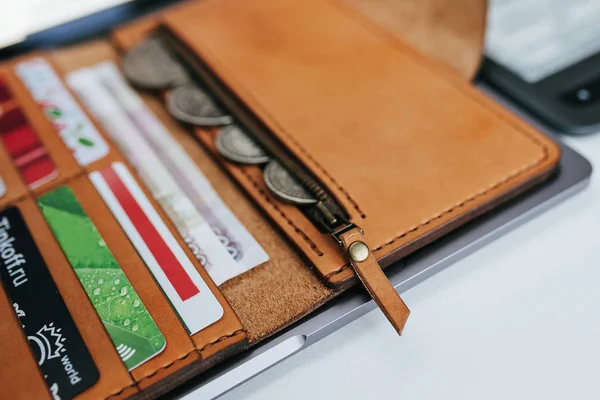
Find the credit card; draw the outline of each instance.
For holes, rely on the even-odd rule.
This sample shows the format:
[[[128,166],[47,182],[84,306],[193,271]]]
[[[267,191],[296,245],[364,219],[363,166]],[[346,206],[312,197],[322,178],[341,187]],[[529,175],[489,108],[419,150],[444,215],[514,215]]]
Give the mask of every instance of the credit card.
[[[197,257],[205,267],[213,280],[218,285],[267,261],[270,257],[221,199],[205,176],[183,148],[172,136],[125,80],[113,62],[104,62],[93,67],[79,70],[72,73],[67,77],[67,81],[84,100],[102,123],[115,132],[114,139],[134,164],[142,164],[150,153],[172,177],[180,189],[181,196],[187,196],[189,203],[200,215],[235,261],[214,263],[203,259],[202,242],[185,233],[175,219],[176,225]],[[136,143],[143,143],[146,150],[142,151]],[[142,159],[140,163],[134,162],[138,158]],[[143,176],[142,168],[137,168]],[[104,96],[98,96],[99,91]],[[150,167],[154,164],[147,162]]]
[[[141,256],[166,295],[190,334],[194,334],[219,320],[224,312],[222,307],[171,232],[154,208],[124,164],[114,162],[111,167],[90,173],[90,179]]]
[[[19,171],[22,178],[29,188],[35,188],[56,178],[58,174],[54,163],[43,144],[39,139],[36,132],[20,107],[16,103],[10,90],[0,76],[0,137],[12,160]]]
[[[77,198],[68,186],[61,186],[38,199],[38,204],[44,216],[85,291],[103,323],[125,366],[131,370],[163,351],[166,345],[166,340],[138,295]]]
[[[41,107],[47,119],[53,124],[62,140],[72,152],[79,165],[84,166],[100,159],[108,154],[109,148],[107,143],[72,96],[50,64],[40,56],[18,63],[15,67],[15,72],[28,90],[32,97]]]
[[[11,302],[47,385],[55,399],[70,399],[94,385],[99,380],[99,372],[52,278],[32,236],[18,208],[10,207],[0,213],[0,279]]]

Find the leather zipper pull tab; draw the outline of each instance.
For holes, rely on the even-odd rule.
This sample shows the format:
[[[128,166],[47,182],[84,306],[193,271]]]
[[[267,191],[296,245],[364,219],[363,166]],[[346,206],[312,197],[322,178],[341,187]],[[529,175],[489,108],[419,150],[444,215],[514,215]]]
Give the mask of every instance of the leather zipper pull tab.
[[[353,268],[357,275],[376,303],[399,334],[401,334],[410,313],[410,311],[381,269],[374,256],[365,242],[364,236],[362,231],[359,227],[355,226],[338,235],[338,239],[346,252]]]

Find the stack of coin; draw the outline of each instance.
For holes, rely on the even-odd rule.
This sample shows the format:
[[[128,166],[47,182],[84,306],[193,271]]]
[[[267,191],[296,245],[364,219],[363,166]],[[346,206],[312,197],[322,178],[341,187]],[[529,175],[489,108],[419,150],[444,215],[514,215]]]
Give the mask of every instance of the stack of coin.
[[[217,106],[211,96],[191,80],[184,67],[171,53],[163,41],[158,37],[150,37],[129,51],[122,59],[122,68],[125,75],[131,83],[140,88],[152,90],[168,90],[167,96],[167,109],[173,117],[183,122],[198,126],[221,126],[233,123],[233,118]]]
[[[211,96],[189,78],[185,68],[171,53],[162,40],[157,37],[151,37],[127,53],[122,60],[122,67],[125,75],[134,85],[143,89],[158,90],[168,90],[166,97],[166,108],[172,116],[182,122],[196,126],[222,126],[216,138],[216,148],[221,155],[232,162],[240,164],[257,165],[267,164],[264,170],[264,180],[266,185],[277,197],[286,202],[299,205],[315,204],[318,200],[293,175],[271,156],[245,132],[235,124],[232,116],[220,109]]]

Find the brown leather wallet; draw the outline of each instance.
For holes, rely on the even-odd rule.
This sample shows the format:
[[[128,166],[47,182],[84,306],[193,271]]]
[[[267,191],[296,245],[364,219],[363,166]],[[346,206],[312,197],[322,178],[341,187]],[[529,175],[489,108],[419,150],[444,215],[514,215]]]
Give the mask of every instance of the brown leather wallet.
[[[265,130],[285,149],[278,161],[293,159],[291,169],[300,168],[328,192],[333,202],[342,208],[349,223],[331,223],[332,235],[342,244],[341,232],[363,232],[371,252],[384,267],[497,204],[499,200],[522,190],[549,173],[557,163],[559,152],[554,144],[518,119],[506,112],[455,75],[420,55],[359,12],[340,1],[313,0],[300,2],[218,0],[196,3],[167,14],[162,20],[162,35],[174,51],[251,133],[259,139]],[[408,312],[402,302],[387,295],[384,303],[379,292],[389,291],[383,280],[373,275],[379,268],[361,271],[349,247],[341,251],[335,241],[295,209],[285,213],[266,197],[260,182],[249,172],[238,177],[254,186],[255,198],[310,260],[325,281],[337,288],[347,286],[356,272],[380,306],[400,332]],[[205,130],[198,130],[197,135],[209,145],[215,139]],[[232,163],[228,168],[240,169]]]
[[[325,192],[336,222],[327,227],[295,206],[281,201],[265,186],[261,167],[229,162],[218,153],[214,144],[218,129],[185,126],[174,121],[164,108],[164,93],[140,92],[142,99],[194,159],[229,208],[267,252],[270,260],[216,287],[163,212],[159,213],[225,310],[223,319],[190,337],[142,261],[86,176],[116,160],[132,166],[114,145],[104,159],[80,169],[68,159],[67,177],[31,193],[17,184],[8,203],[19,207],[101,374],[97,384],[76,398],[156,397],[228,357],[260,342],[311,312],[360,280],[399,332],[403,327],[409,312],[381,269],[547,178],[558,165],[559,149],[552,141],[477,91],[470,82],[481,56],[485,1],[464,0],[461,8],[446,0],[409,1],[325,0],[286,1],[196,0],[117,29],[110,42],[98,41],[44,54],[61,74],[106,60],[118,61],[119,53],[127,52],[151,35],[159,35],[195,78],[201,81],[251,135],[267,140],[291,168],[296,168]],[[128,373],[123,367],[110,340],[32,199],[63,183],[74,191],[147,307],[168,342],[164,352]],[[0,386],[15,381],[12,398],[50,398],[36,364],[25,358],[17,364],[19,373],[0,369]],[[9,321],[0,327],[0,339],[19,335],[19,328],[0,286],[0,313]],[[51,128],[40,121],[40,128],[58,150],[48,147],[52,156],[64,150]],[[0,356],[6,366],[16,349],[25,351],[26,341],[19,339]],[[23,90],[20,98],[32,116],[40,112]],[[0,163],[11,163],[0,151]]]

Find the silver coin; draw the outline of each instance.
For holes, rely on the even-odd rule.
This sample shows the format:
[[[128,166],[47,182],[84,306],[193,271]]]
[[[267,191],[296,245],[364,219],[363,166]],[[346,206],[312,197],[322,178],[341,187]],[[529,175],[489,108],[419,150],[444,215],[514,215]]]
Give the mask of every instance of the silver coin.
[[[279,163],[277,161],[271,160],[264,170],[264,181],[268,188],[278,197],[287,202],[294,204],[313,204],[317,203],[317,199],[289,172]]]
[[[166,107],[170,114],[177,119],[183,122],[199,126],[219,126],[231,124],[233,120],[232,116],[219,108],[208,94],[192,82],[189,82],[170,91],[167,96]]]
[[[157,90],[178,86],[190,80],[183,66],[173,57],[160,39],[155,37],[151,37],[131,50],[122,57],[122,68],[125,75],[133,84],[141,88]]]
[[[236,125],[230,125],[222,128],[216,138],[215,145],[220,154],[231,161],[244,164],[262,164],[268,162],[270,158],[258,144]]]

